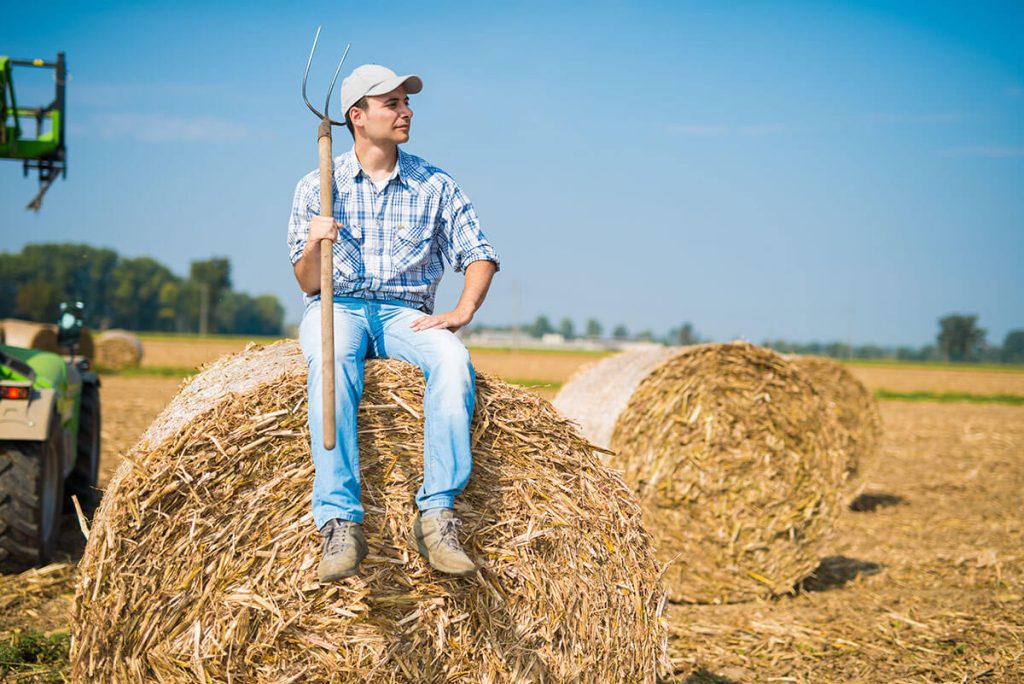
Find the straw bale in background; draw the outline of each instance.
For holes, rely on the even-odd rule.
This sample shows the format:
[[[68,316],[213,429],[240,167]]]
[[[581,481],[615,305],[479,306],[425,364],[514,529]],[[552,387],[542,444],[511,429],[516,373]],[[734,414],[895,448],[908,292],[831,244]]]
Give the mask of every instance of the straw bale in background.
[[[125,330],[115,329],[101,332],[96,341],[96,359],[97,365],[114,370],[139,366],[143,356],[143,347],[141,341],[137,335]]]
[[[4,319],[1,323],[5,345],[51,352],[61,354],[66,351],[58,345],[58,327],[54,324],[40,323],[15,319]],[[95,347],[91,333],[88,328],[82,328],[76,354],[92,360],[95,354]]]
[[[876,400],[864,385],[840,363],[832,359],[814,356],[794,356],[788,358],[807,375],[835,413],[849,443],[846,449],[848,457],[847,470],[851,477],[868,462],[874,454],[881,436],[881,420]]]
[[[61,353],[58,343],[56,329],[54,325],[14,319],[5,319],[2,323],[5,335],[5,344],[16,347]]]
[[[305,363],[295,342],[285,342],[223,359],[193,379],[153,424],[116,473],[100,507],[82,562],[73,623],[72,673],[77,680],[463,682],[654,682],[665,644],[657,566],[634,494],[547,402],[480,373],[473,428],[474,474],[458,504],[468,553],[485,568],[475,580],[446,577],[434,572],[407,543],[422,473],[422,376],[417,368],[395,361],[368,361],[359,422],[365,527],[370,553],[358,577],[323,586],[315,580],[320,543],[309,513],[312,476],[306,417]]]
[[[839,510],[839,489],[844,481],[845,456],[836,419],[804,375],[774,352],[745,343],[690,346],[658,364],[639,383],[625,382],[626,406],[616,417],[607,463],[620,470],[640,496],[648,529],[654,536],[659,560],[671,563],[663,577],[670,600],[704,603],[736,602],[788,592],[817,566]],[[594,413],[607,406],[605,397],[596,397]],[[592,371],[591,383],[602,374],[600,362]]]

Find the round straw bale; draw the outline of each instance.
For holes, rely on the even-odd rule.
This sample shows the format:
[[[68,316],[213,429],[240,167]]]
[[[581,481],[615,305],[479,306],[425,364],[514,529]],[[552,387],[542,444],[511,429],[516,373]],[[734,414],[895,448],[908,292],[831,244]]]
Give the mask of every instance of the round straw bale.
[[[10,346],[60,353],[56,329],[53,325],[15,319],[5,319],[3,322],[6,344]]]
[[[851,477],[873,456],[881,435],[881,419],[876,401],[864,385],[840,363],[832,359],[822,357],[793,355],[788,357],[800,370],[806,374],[834,412],[847,440],[847,471]]]
[[[654,536],[659,560],[670,563],[663,578],[670,599],[681,602],[731,603],[788,592],[815,568],[839,510],[839,489],[843,482],[845,459],[836,420],[805,375],[772,351],[745,343],[688,346],[662,361],[637,383],[632,377],[623,385],[628,401],[616,418],[606,462],[621,471],[640,496],[646,524]]]
[[[41,350],[61,354],[67,351],[59,346],[58,328],[55,324],[39,323],[15,319],[4,319],[1,324],[4,332],[4,344],[17,347]],[[88,328],[83,327],[80,332],[79,342],[76,350],[77,354],[91,360],[94,356],[95,348],[92,335]]]
[[[313,470],[306,427],[306,365],[295,342],[284,342],[221,359],[193,379],[160,415],[119,468],[103,498],[82,559],[73,620],[72,677],[81,681],[420,682],[653,682],[664,661],[665,636],[657,565],[634,495],[617,474],[597,461],[590,446],[546,401],[480,373],[473,427],[474,474],[457,504],[467,551],[484,567],[474,580],[434,573],[408,542],[422,470],[422,373],[398,361],[368,361],[359,424],[365,531],[370,551],[357,577],[323,586],[315,580],[320,541],[309,512]]]
[[[114,329],[101,332],[96,341],[96,360],[98,365],[115,370],[120,369],[139,366],[143,355],[143,346],[138,336],[126,330]]]

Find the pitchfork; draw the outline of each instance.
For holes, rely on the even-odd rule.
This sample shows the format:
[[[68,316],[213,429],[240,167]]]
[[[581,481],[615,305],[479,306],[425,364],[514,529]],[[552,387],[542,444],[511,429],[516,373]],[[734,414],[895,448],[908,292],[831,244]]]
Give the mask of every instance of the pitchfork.
[[[328,451],[334,449],[336,441],[335,392],[334,339],[333,328],[333,245],[330,239],[322,239],[320,246],[321,254],[320,275],[322,354],[323,446]],[[332,79],[327,94],[323,113],[316,110],[306,97],[306,83],[322,26],[318,27],[302,81],[302,95],[307,107],[321,120],[317,132],[320,176],[320,216],[333,218],[333,167],[331,126],[340,126],[344,123],[329,118],[329,104],[336,81],[351,45],[347,46]]]

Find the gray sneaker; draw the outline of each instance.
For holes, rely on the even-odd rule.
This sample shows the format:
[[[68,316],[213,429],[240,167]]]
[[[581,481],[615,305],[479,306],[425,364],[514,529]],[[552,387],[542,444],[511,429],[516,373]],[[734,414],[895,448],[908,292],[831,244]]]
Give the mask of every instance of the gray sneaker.
[[[457,528],[462,524],[452,509],[443,509],[438,513],[424,518],[421,514],[417,514],[413,527],[413,540],[419,551],[428,561],[431,566],[441,572],[465,577],[472,576],[478,569],[464,552],[458,539]]]
[[[360,524],[340,519],[331,519],[319,530],[323,536],[323,556],[318,568],[318,578],[322,583],[346,578],[357,574],[360,562],[366,557],[368,548]]]

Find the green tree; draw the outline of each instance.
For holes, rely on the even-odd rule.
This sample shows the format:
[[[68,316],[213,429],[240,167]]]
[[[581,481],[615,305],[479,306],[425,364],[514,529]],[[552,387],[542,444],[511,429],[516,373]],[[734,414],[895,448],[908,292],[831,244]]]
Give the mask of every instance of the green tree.
[[[1012,363],[1024,363],[1024,329],[1014,330],[1007,333],[1002,346],[1002,361]]]
[[[687,322],[678,328],[672,330],[669,335],[669,343],[683,346],[696,344],[700,341],[694,327],[691,323]]]
[[[603,330],[599,321],[593,318],[591,318],[586,322],[585,333],[587,337],[598,338],[603,334]]]
[[[179,279],[170,270],[152,258],[146,257],[121,260],[113,270],[111,279],[110,304],[110,326],[135,330],[154,330],[163,329],[161,311],[162,303],[161,299],[166,283],[176,283]]]
[[[629,335],[628,328],[623,324],[618,324],[612,331],[612,337],[617,340],[621,340],[628,339]]]
[[[555,331],[546,315],[539,315],[531,325],[527,329],[528,334],[536,338],[543,337],[541,336]]]
[[[64,298],[61,289],[51,281],[43,279],[36,279],[20,287],[17,293],[14,314],[19,317],[40,322],[56,322],[59,314],[59,305]]]
[[[558,331],[567,341],[575,338],[575,332],[574,325],[571,319],[567,317],[561,320]]]
[[[937,345],[948,361],[968,361],[974,359],[983,348],[985,343],[985,331],[977,326],[977,315],[950,314],[939,320],[940,330],[937,337]]]

